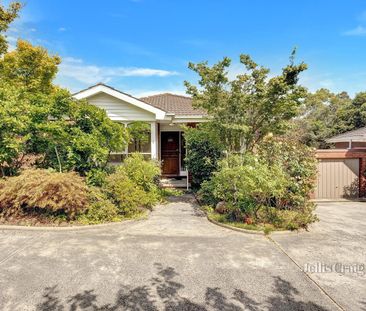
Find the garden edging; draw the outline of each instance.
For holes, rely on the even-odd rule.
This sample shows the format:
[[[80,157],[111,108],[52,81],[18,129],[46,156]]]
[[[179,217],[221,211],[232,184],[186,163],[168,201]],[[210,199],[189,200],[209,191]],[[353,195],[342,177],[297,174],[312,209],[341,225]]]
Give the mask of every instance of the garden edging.
[[[222,227],[236,231],[245,233],[250,234],[263,235],[264,237],[265,233],[261,231],[250,230],[236,227],[221,223],[214,220],[209,217],[206,212],[206,216],[208,220],[209,221],[214,224]]]
[[[113,222],[98,224],[91,225],[61,226],[33,226],[11,225],[0,225],[0,230],[6,230],[39,231],[75,231],[95,229],[106,227],[112,227],[121,225],[129,223],[141,221],[150,215],[151,211],[147,211],[144,215],[139,218],[135,219],[129,219],[118,222]]]

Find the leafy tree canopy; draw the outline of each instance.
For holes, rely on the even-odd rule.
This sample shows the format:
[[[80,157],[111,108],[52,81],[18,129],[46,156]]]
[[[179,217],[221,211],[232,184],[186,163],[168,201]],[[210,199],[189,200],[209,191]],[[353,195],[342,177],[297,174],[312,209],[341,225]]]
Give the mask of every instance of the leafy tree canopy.
[[[235,80],[229,80],[228,75],[231,60],[227,57],[211,67],[205,62],[197,64],[190,63],[188,67],[199,75],[200,79],[197,87],[186,81],[187,92],[192,95],[194,106],[205,109],[211,118],[212,122],[228,151],[241,152],[251,149],[269,133],[277,134],[284,132],[288,125],[288,121],[298,115],[302,101],[306,94],[306,89],[297,85],[299,74],[307,68],[305,63],[294,64],[295,50],[290,57],[290,64],[286,66],[278,76],[269,77],[269,69],[259,66],[247,55],[240,55],[240,61],[243,66],[243,73],[236,76]]]
[[[4,34],[13,20],[18,17],[18,14],[22,6],[20,2],[11,2],[8,8],[6,8],[2,5],[0,3],[0,56],[1,56],[7,51],[8,45],[6,38]]]
[[[45,167],[51,167],[61,171],[75,170],[83,174],[92,169],[105,166],[111,151],[121,151],[129,139],[125,127],[110,120],[105,111],[83,101],[75,100],[68,91],[54,85],[53,81],[56,75],[61,59],[57,56],[51,55],[43,48],[19,39],[16,50],[5,54],[0,59],[0,169],[2,175],[12,175],[22,166],[30,164]],[[20,6],[15,3],[7,10],[0,6],[0,39],[5,37],[1,37],[1,32],[6,30],[12,20],[17,16]]]

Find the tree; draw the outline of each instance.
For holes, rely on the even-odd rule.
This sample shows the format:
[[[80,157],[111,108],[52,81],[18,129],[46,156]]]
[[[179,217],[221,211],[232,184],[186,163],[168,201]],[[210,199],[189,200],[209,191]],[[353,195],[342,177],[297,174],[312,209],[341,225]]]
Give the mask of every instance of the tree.
[[[67,90],[57,87],[53,83],[60,61],[59,56],[51,55],[42,47],[34,46],[28,42],[19,39],[16,50],[5,54],[0,60],[0,167],[2,175],[12,175],[20,168],[29,157],[33,157],[33,164],[43,167],[51,167],[60,171],[75,170],[83,174],[92,169],[103,168],[107,163],[109,154],[113,151],[118,151],[123,149],[127,142],[128,136],[124,127],[110,120],[105,111],[84,101],[75,100]]]
[[[18,14],[22,6],[20,2],[12,2],[7,9],[2,5],[0,3],[0,58],[7,50],[8,46],[6,38],[4,34],[7,30],[14,19],[18,17]]]
[[[345,105],[343,105],[338,109],[337,114],[337,124],[335,124],[337,132],[343,132],[360,128],[366,126],[366,92],[357,93],[353,99],[348,101]]]
[[[320,89],[313,93],[309,92],[306,96],[302,106],[300,116],[294,119],[292,123],[293,128],[288,134],[288,136],[295,137],[300,141],[306,145],[318,148],[326,148],[330,145],[326,143],[326,139],[337,134],[342,131],[342,123],[337,115],[339,110],[347,106],[351,101],[347,93],[343,92],[344,93],[335,94],[326,89]]]
[[[291,56],[289,65],[285,67],[280,75],[269,78],[269,69],[259,66],[247,55],[240,55],[240,61],[246,71],[236,76],[234,80],[229,80],[227,71],[232,61],[227,57],[211,67],[206,62],[195,64],[189,63],[189,68],[196,72],[200,78],[198,87],[186,81],[187,92],[193,97],[193,106],[205,109],[208,113],[215,128],[228,151],[243,152],[250,150],[269,133],[277,134],[284,132],[288,125],[288,121],[298,115],[302,100],[306,93],[305,88],[297,85],[299,74],[308,67],[303,62],[296,66],[294,62],[295,50]]]
[[[0,66],[1,80],[13,84],[29,93],[40,92],[47,94],[51,93],[54,87],[52,83],[56,75],[61,60],[60,57],[53,55],[49,55],[46,49],[38,46],[34,46],[30,43],[22,40],[18,40],[16,50],[5,54],[3,58],[0,62]]]

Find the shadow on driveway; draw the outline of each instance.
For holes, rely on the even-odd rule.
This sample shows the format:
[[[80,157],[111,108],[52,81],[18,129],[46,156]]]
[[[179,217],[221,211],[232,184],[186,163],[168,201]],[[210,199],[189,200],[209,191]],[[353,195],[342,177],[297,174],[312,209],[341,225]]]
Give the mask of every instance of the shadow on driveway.
[[[92,289],[81,292],[69,297],[62,297],[57,285],[45,288],[43,296],[43,302],[37,305],[36,310],[41,311],[64,311],[68,310],[73,311],[80,310],[103,311],[126,310],[149,310],[153,311],[158,310],[196,311],[211,310],[229,311],[252,310],[250,311],[262,310],[265,304],[267,310],[282,310],[286,311],[303,310],[317,310],[321,311],[328,310],[312,302],[307,302],[299,301],[294,297],[299,294],[298,290],[287,281],[279,277],[274,277],[273,296],[269,297],[263,306],[251,298],[245,292],[239,289],[235,289],[230,298],[225,296],[218,287],[207,287],[204,298],[205,304],[199,304],[180,295],[179,291],[184,288],[184,285],[175,281],[175,277],[179,275],[173,267],[163,267],[160,263],[155,263],[156,275],[150,280],[149,284],[135,287],[125,286],[121,286],[113,302],[105,304],[98,304],[98,294]]]

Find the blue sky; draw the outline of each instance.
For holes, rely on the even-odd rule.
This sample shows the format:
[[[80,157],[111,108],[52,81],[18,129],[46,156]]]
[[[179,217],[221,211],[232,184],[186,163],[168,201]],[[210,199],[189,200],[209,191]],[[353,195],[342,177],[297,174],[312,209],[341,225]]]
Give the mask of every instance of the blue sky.
[[[346,91],[352,95],[357,92],[366,90],[366,0],[306,0],[301,1],[279,0],[236,1],[232,0],[109,0],[102,1],[88,0],[64,0],[60,1],[28,0],[19,20],[14,23],[8,33],[9,41],[13,46],[17,37],[29,40],[35,44],[43,45],[53,53],[60,55],[63,60],[56,82],[74,92],[98,82],[104,82],[133,95],[140,96],[162,92],[184,93],[183,80],[196,81],[196,75],[186,68],[189,61],[197,62],[207,60],[212,64],[225,56],[231,57],[234,63],[230,72],[232,77],[242,69],[238,61],[239,53],[251,54],[255,61],[271,69],[275,75],[287,63],[289,54],[295,45],[298,49],[297,59],[309,64],[309,70],[303,74],[301,82],[312,90],[325,87],[335,92]]]

